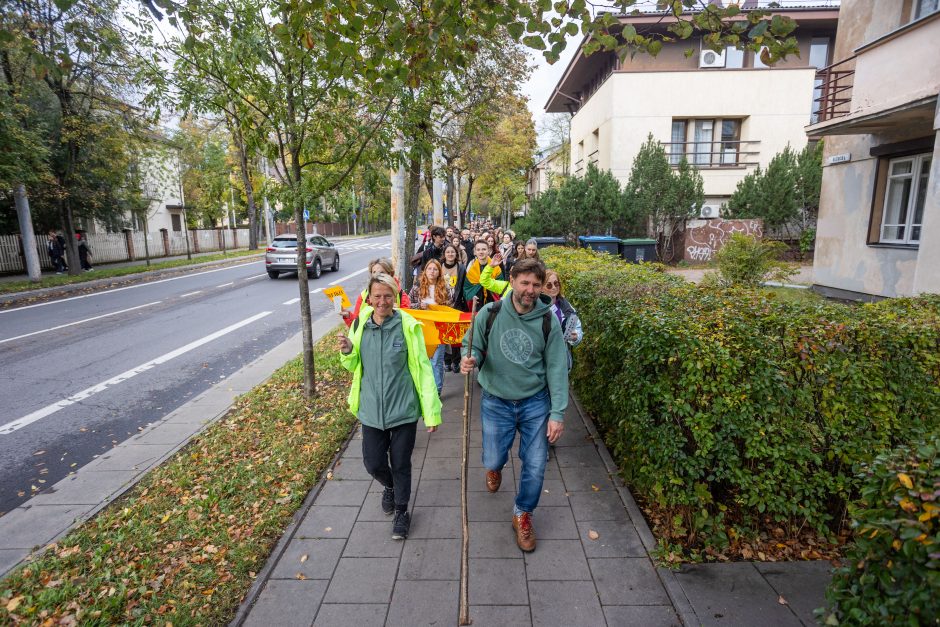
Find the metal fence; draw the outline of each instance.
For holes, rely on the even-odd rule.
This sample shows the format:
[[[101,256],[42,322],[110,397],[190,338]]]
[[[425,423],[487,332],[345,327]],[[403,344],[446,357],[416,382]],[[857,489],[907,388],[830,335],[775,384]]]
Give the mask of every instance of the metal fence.
[[[150,258],[185,255],[187,251],[187,238],[185,233],[162,231],[149,233],[126,231],[122,233],[102,233],[86,234],[87,244],[92,253],[91,264],[127,261],[145,258],[148,248]],[[212,252],[247,247],[249,240],[249,229],[198,229],[188,232],[189,250],[194,253]],[[13,274],[26,272],[20,235],[0,235],[0,273]],[[43,234],[36,234],[36,244],[42,270],[53,270],[47,247],[47,237]],[[259,236],[259,246],[265,246],[264,238]]]

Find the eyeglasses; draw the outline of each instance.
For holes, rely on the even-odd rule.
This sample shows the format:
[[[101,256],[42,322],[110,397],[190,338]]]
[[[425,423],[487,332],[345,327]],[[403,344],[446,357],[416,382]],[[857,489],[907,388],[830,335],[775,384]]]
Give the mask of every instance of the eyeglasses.
[[[560,283],[558,282],[549,282],[545,283],[545,288],[549,288],[560,287]]]

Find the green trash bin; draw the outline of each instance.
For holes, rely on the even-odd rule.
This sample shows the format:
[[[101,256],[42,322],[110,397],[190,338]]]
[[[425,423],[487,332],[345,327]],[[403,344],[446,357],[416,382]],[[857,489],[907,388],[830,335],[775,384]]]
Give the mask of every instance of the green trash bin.
[[[620,241],[620,253],[623,259],[631,263],[652,262],[656,261],[656,240],[652,239],[625,239]]]

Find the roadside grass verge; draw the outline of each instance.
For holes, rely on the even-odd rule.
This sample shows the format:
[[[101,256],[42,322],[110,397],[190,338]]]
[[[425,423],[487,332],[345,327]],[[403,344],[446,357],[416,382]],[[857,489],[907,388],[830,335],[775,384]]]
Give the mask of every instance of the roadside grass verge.
[[[238,399],[231,413],[197,437],[165,464],[157,468],[127,494],[47,550],[34,561],[21,566],[0,583],[0,624],[71,624],[94,625],[131,624],[224,624],[229,622],[280,535],[349,434],[355,421],[345,403],[350,377],[338,362],[331,332],[316,348],[319,397],[309,404],[303,397],[301,358],[294,359],[274,373],[270,380]]]
[[[44,275],[40,282],[35,283],[25,280],[0,283],[0,294],[13,293],[43,288],[54,287],[86,282],[98,279],[120,277],[149,271],[169,269],[216,261],[238,258],[263,253],[263,247],[255,250],[244,250],[200,256],[195,256],[191,259],[178,259],[152,263],[149,267],[143,264],[130,266],[110,267],[103,266],[97,269],[74,276],[66,274],[58,275]]]

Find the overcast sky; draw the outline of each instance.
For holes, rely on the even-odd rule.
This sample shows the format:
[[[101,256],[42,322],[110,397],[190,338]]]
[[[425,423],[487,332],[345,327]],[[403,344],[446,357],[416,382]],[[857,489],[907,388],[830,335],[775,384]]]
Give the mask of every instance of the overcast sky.
[[[537,130],[541,130],[541,122],[545,113],[544,108],[553,90],[567,67],[583,36],[579,35],[568,38],[568,45],[558,61],[550,66],[539,51],[527,50],[531,63],[535,68],[530,77],[523,85],[521,91],[529,100],[529,107],[536,125]],[[548,140],[540,135],[539,140],[539,148],[547,147]]]

